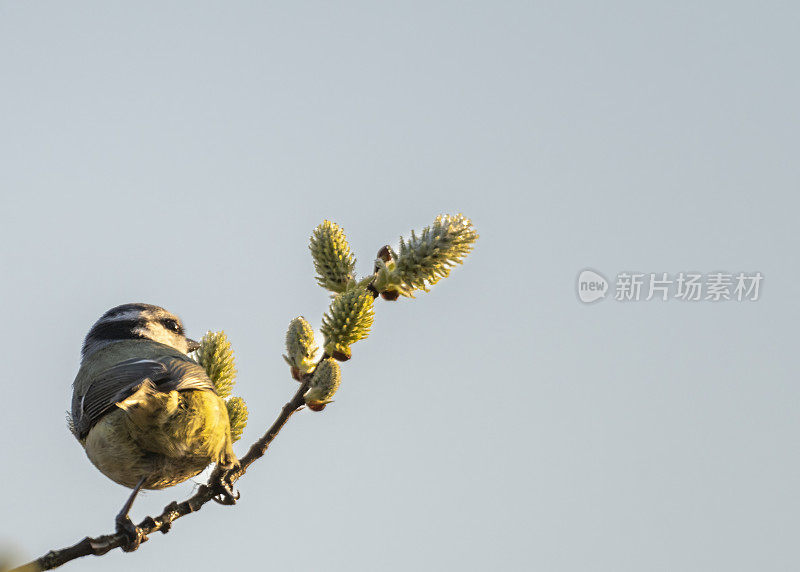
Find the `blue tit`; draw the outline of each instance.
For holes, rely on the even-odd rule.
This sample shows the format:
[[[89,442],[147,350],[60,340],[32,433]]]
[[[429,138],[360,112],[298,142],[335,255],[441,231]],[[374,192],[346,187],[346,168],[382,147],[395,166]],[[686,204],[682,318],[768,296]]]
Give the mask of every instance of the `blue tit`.
[[[186,354],[198,349],[199,344],[185,336],[183,324],[177,316],[158,306],[132,302],[110,309],[92,326],[83,343],[81,365],[74,382],[70,426],[92,463],[111,480],[135,490],[117,518],[117,527],[130,537],[129,549],[136,549],[138,533],[126,515],[139,489],[160,489],[180,483],[200,473],[212,462],[229,469],[237,463],[233,450],[226,403],[217,394],[205,370]]]

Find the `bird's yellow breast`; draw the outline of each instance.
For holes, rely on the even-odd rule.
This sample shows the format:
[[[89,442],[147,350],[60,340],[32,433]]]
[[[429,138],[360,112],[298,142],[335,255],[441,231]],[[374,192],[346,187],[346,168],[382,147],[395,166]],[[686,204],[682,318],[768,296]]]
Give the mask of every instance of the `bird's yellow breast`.
[[[107,414],[94,425],[83,442],[88,457],[99,470],[117,483],[133,488],[145,477],[144,489],[160,489],[177,484],[199,473],[212,462],[227,464],[233,461],[228,413],[224,401],[213,392],[191,390],[150,393],[121,404],[120,408]]]

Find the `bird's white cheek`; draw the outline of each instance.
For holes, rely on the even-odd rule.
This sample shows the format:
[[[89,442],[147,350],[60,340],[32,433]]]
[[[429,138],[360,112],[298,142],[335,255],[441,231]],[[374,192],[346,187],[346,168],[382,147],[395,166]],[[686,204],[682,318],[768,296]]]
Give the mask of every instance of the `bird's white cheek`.
[[[178,338],[173,334],[162,328],[154,328],[149,327],[145,328],[139,328],[135,331],[139,334],[151,340],[174,348],[186,354],[187,346],[184,338]]]

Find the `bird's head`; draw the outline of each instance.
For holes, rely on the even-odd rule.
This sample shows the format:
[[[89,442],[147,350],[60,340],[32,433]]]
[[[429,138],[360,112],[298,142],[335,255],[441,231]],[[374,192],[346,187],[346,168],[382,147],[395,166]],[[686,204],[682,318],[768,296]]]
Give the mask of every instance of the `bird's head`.
[[[178,317],[161,307],[142,303],[130,303],[115,307],[105,312],[93,326],[85,338],[82,350],[82,358],[86,359],[89,355],[110,344],[118,341],[144,339],[154,341],[171,347],[183,353],[188,353],[199,348],[199,343],[185,336],[183,324]]]

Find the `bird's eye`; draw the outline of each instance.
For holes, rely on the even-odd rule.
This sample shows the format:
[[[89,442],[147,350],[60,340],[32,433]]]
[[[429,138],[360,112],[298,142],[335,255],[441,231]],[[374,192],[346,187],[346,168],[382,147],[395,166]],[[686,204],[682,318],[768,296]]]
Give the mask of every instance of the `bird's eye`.
[[[181,329],[180,324],[175,320],[171,319],[167,319],[162,322],[165,328],[172,331],[176,333],[180,333]]]

